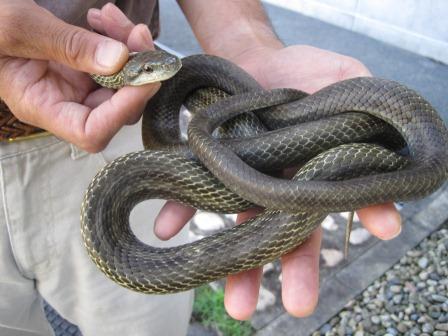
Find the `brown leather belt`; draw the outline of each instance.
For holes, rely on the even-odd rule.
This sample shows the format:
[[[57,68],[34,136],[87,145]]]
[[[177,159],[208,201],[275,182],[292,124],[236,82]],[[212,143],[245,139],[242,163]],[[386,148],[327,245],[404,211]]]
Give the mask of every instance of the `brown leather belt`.
[[[18,120],[9,110],[5,103],[0,99],[0,142],[11,142],[34,139],[40,137],[50,135],[50,133],[42,129],[24,123]]]

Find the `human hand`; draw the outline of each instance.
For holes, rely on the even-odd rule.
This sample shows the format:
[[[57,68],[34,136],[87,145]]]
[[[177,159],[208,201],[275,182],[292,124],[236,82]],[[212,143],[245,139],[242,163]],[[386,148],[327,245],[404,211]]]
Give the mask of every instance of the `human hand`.
[[[128,48],[133,51],[153,49],[152,38],[145,24],[134,26],[115,6],[108,4],[101,10],[89,11],[89,20],[97,31],[106,33],[107,37],[65,23],[43,8],[28,0],[0,0],[0,96],[19,120],[44,129],[90,152],[97,152],[104,148],[113,136],[123,125],[133,123],[137,121],[146,102],[158,89],[159,84],[152,84],[139,87],[126,87],[116,91],[98,87],[86,73],[110,74],[118,71],[128,58]],[[111,26],[117,22],[121,23],[120,30]]]
[[[309,46],[297,45],[284,48],[262,48],[246,51],[232,60],[251,74],[264,87],[268,89],[279,88],[294,88],[308,93],[312,93],[335,82],[350,78],[371,75],[367,68],[360,62],[352,58]],[[282,257],[282,299],[286,310],[291,314],[298,317],[304,317],[312,313],[318,301],[319,279],[319,260],[322,231],[318,229],[312,235],[305,244],[300,246],[290,253]],[[254,270],[229,277],[226,286],[226,307],[230,315],[239,319],[247,319],[255,310],[257,294],[261,278],[261,270]],[[400,216],[393,204],[383,204],[362,209],[357,211],[358,217],[368,231],[383,240],[392,239],[401,232],[401,221]],[[238,223],[254,215],[254,211],[250,211],[239,216]]]
[[[338,81],[359,76],[369,76],[370,72],[357,60],[341,55],[308,46],[291,46],[284,48],[257,48],[238,55],[231,60],[246,70],[264,87],[268,89],[288,87],[312,93],[326,86]],[[282,257],[282,299],[286,310],[291,314],[298,317],[304,317],[312,313],[317,303],[319,286],[319,257],[322,232],[319,227],[306,242],[290,253]],[[228,277],[225,290],[225,305],[229,314],[236,319],[244,320],[250,318],[256,306],[262,273],[262,269],[255,269]],[[401,223],[400,216],[392,204],[383,204],[359,210],[357,214],[368,231],[382,239],[390,239],[398,235],[401,229]],[[167,239],[179,231],[182,226],[193,216],[195,210],[172,202],[167,202],[156,220],[155,232],[160,238]],[[250,210],[238,216],[237,223],[241,223],[256,214],[257,210]]]

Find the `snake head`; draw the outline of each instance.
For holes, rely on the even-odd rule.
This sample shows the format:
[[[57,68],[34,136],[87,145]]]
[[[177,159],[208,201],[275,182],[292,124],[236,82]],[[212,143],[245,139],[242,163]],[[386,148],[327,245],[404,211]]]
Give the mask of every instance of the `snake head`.
[[[177,73],[181,67],[181,62],[179,58],[162,50],[152,50],[154,51],[149,51],[134,53],[130,53],[128,62],[125,66],[122,71],[124,77],[125,85],[137,86],[169,79]]]

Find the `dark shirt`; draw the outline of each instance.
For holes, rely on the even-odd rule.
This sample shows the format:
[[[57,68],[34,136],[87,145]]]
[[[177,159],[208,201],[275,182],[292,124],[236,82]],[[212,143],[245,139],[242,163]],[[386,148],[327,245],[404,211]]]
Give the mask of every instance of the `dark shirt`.
[[[83,27],[89,29],[86,18],[86,14],[89,8],[101,8],[105,3],[112,2],[119,7],[130,20],[136,24],[141,23],[147,24],[149,27],[154,38],[158,35],[159,29],[158,5],[157,0],[118,0],[114,1],[106,0],[72,0],[66,1],[44,0],[36,0],[36,3],[50,11],[58,17],[68,23]]]

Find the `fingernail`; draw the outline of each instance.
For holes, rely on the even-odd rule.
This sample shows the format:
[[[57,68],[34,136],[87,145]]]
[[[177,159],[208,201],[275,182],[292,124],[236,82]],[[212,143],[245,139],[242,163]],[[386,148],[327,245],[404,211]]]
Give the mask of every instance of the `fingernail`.
[[[111,18],[115,23],[121,27],[127,27],[131,22],[123,12],[114,4],[110,2],[103,6],[103,10],[105,14]]]
[[[400,234],[402,230],[402,225],[400,225],[399,224],[398,229],[395,234],[391,235],[390,239],[393,239],[400,235]]]
[[[101,16],[101,11],[99,9],[95,8],[90,8],[88,11],[88,16],[93,19],[99,20]]]
[[[104,40],[98,45],[95,56],[97,64],[106,69],[107,70],[115,67],[120,61],[122,57],[124,51],[124,47],[122,43],[111,40]]]
[[[390,218],[390,222],[395,224],[398,226],[396,231],[395,233],[391,235],[389,239],[393,239],[400,235],[401,231],[402,231],[401,218],[400,214],[397,212],[395,212],[392,214],[393,218]]]

